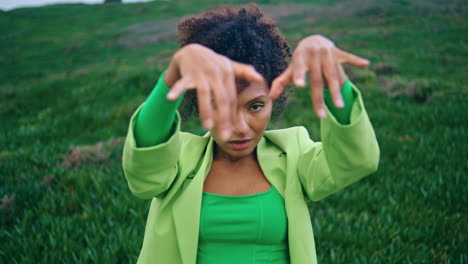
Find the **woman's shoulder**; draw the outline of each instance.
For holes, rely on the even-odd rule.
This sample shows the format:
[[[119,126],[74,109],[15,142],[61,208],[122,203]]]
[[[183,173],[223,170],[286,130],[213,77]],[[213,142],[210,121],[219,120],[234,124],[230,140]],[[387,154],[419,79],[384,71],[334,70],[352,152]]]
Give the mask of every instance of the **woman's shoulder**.
[[[210,137],[209,138],[209,133],[206,133],[206,134],[202,136],[188,132],[185,132],[181,131],[180,133],[182,141],[182,145],[185,146],[191,147],[199,145],[202,146],[206,145],[209,141]]]
[[[285,152],[295,151],[301,146],[299,146],[304,139],[310,140],[308,130],[303,126],[293,126],[295,127],[284,128],[265,131],[264,136],[270,142],[277,146]]]
[[[303,134],[304,132],[308,134],[307,129],[303,126],[293,126],[295,127],[291,127],[279,129],[268,130],[264,132],[265,137],[275,139],[284,139],[288,137],[294,136],[299,134]]]

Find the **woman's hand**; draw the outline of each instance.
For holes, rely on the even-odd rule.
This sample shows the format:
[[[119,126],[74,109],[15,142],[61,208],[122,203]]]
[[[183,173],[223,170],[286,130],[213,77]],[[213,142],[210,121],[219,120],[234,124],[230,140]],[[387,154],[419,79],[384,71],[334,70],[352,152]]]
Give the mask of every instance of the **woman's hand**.
[[[344,51],[336,47],[332,41],[320,35],[312,35],[300,41],[293,54],[291,63],[285,71],[273,81],[269,96],[274,100],[279,96],[286,86],[294,80],[294,84],[300,88],[305,88],[305,75],[307,71],[310,74],[312,103],[316,113],[319,118],[325,118],[326,114],[324,107],[323,95],[324,81],[329,89],[335,106],[341,109],[344,105],[339,88],[345,83],[347,77],[341,65],[343,63],[347,63],[362,67],[368,67],[369,61],[365,59]]]
[[[196,89],[197,93],[198,107],[202,121],[204,127],[209,130],[215,125],[221,133],[221,138],[228,139],[231,133],[236,105],[237,95],[235,84],[236,77],[252,82],[264,82],[263,76],[255,70],[253,66],[236,62],[224,56],[219,54],[204,46],[199,44],[189,44],[177,51],[173,57],[165,77],[166,84],[171,88],[167,98],[172,101],[177,99],[182,92],[189,89]],[[215,119],[217,124],[213,124]]]

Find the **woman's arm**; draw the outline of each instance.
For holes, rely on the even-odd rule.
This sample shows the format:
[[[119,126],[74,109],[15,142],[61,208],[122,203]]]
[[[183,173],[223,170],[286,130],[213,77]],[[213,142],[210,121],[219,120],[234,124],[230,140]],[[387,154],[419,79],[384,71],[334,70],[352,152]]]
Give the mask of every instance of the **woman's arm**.
[[[329,117],[321,120],[321,138],[322,142],[315,142],[311,140],[307,131],[303,126],[297,137],[300,156],[297,169],[299,179],[306,195],[307,200],[317,201],[339,190],[376,171],[378,167],[380,156],[380,152],[377,140],[372,126],[364,106],[361,94],[357,88],[352,85],[353,92],[357,95],[349,117],[350,123],[345,125],[337,121],[332,114],[330,109],[326,107]]]
[[[167,69],[161,73],[161,74],[154,88],[138,114],[134,130],[136,143],[137,147],[147,147],[159,144],[167,140],[176,115],[176,111],[183,97],[183,93],[176,101],[170,101],[166,99],[167,94],[170,90],[169,86],[165,83],[164,79]]]
[[[294,80],[295,85],[300,88],[305,87],[305,74],[309,71],[311,83],[310,87],[314,110],[321,119],[321,142],[313,142],[303,126],[297,134],[300,157],[298,161],[297,170],[300,181],[308,199],[316,201],[376,171],[379,161],[380,152],[374,131],[368,117],[359,91],[348,79],[341,65],[343,63],[350,63],[357,66],[368,67],[369,61],[336,48],[333,42],[319,35],[306,37],[299,43],[293,55],[293,60],[287,70],[274,80],[270,97],[275,98],[280,94],[284,87]]]
[[[176,164],[179,159],[181,146],[180,125],[180,117],[177,111],[180,100],[170,101],[166,100],[166,95],[169,88],[164,81],[165,70],[160,76],[155,87],[146,101],[138,107],[130,119],[128,131],[123,150],[122,163],[124,173],[131,191],[140,198],[147,199],[155,197],[160,198],[164,197],[177,176],[178,168]]]
[[[204,122],[205,128],[209,120],[215,119],[220,127],[225,130],[225,136],[229,136],[231,111],[233,104],[235,105],[235,78],[241,78],[254,82],[264,82],[263,78],[251,65],[235,62],[201,45],[195,44],[189,44],[178,50],[172,59],[167,71],[168,78],[165,78],[166,74],[161,75],[157,84],[145,103],[141,104],[131,117],[122,155],[122,165],[130,190],[136,195],[145,199],[154,197],[161,198],[165,196],[178,176],[179,169],[178,164],[182,142],[180,130],[180,115],[176,110],[184,92],[188,89],[196,89],[200,112]],[[214,101],[217,111],[212,111]],[[230,91],[234,95],[230,97]]]

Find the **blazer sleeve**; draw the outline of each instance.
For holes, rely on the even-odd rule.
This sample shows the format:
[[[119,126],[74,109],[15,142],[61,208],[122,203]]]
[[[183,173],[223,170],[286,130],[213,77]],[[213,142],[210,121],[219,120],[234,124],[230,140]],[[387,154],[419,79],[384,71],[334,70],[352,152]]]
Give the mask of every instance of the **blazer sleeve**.
[[[134,128],[137,116],[144,104],[141,104],[134,113],[131,118],[123,150],[122,163],[124,174],[127,180],[131,192],[140,198],[147,199],[155,197],[161,198],[165,195],[176,178],[178,174],[178,161],[181,150],[180,115],[177,110],[172,126],[169,138],[165,141],[156,145],[148,147],[137,147],[134,132]]]
[[[356,97],[351,112],[350,123],[346,125],[340,124],[335,118],[326,106],[327,118],[321,120],[321,136],[322,142],[315,142],[311,140],[307,131],[303,126],[298,130],[299,158],[297,170],[299,178],[306,196],[307,201],[317,201],[374,172],[377,170],[380,156],[380,152],[377,140],[372,126],[366,112],[360,91],[353,84],[352,86]]]

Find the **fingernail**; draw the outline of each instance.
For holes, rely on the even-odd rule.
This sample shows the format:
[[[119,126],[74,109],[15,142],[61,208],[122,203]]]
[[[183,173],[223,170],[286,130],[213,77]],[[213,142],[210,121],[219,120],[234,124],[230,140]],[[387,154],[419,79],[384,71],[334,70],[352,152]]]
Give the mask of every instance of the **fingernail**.
[[[324,118],[326,117],[326,113],[324,109],[323,108],[318,111],[319,118],[323,119]]]
[[[339,97],[338,102],[338,106],[339,108],[343,108],[344,107],[344,103],[341,97],[340,99]]]
[[[296,81],[295,81],[297,86],[304,86],[305,84],[303,79],[296,79]]]

